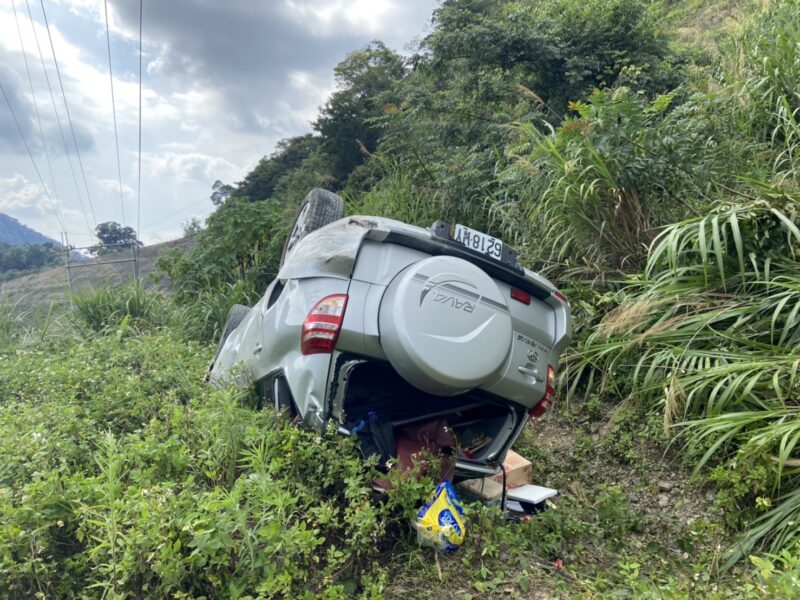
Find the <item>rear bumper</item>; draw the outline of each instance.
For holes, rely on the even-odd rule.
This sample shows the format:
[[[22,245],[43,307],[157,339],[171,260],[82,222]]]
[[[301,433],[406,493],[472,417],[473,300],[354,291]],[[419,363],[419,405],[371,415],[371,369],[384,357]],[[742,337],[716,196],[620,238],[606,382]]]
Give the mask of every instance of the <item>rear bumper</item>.
[[[468,408],[471,403],[486,403],[504,407],[508,413],[507,421],[500,427],[486,454],[478,459],[472,460],[460,455],[456,463],[455,472],[457,479],[465,479],[490,476],[498,473],[506,454],[513,444],[527,422],[528,416],[525,407],[476,389],[472,398],[464,397],[465,406],[458,408]],[[355,420],[361,416],[348,415],[348,386],[357,369],[374,365],[384,369],[394,369],[386,362],[346,352],[335,351],[332,358],[328,381],[326,409],[326,419],[330,422],[335,423],[340,433],[350,435],[350,430]],[[426,410],[417,416],[420,421],[438,417],[447,417],[448,413],[453,415],[453,408],[440,410]],[[414,416],[397,421],[398,426],[414,420]],[[453,398],[443,398],[441,402],[453,402]]]
[[[555,290],[540,282],[528,278],[524,269],[518,265],[499,262],[475,251],[469,249],[456,242],[437,236],[427,239],[398,231],[393,231],[384,238],[383,243],[392,243],[420,251],[431,256],[451,256],[462,259],[478,266],[490,276],[529,293],[535,298],[544,301],[550,298]]]

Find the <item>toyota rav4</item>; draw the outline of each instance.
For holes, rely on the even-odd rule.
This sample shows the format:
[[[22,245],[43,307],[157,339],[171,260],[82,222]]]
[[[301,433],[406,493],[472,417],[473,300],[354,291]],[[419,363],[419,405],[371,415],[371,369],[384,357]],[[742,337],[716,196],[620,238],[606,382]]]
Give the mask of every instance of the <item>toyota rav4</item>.
[[[389,430],[443,418],[459,443],[455,474],[460,478],[492,475],[528,420],[542,415],[554,401],[554,379],[560,357],[571,338],[570,308],[566,299],[547,279],[519,265],[514,251],[498,239],[469,228],[437,221],[427,229],[384,218],[365,216],[343,217],[343,202],[337,195],[315,188],[303,201],[286,242],[279,274],[253,308],[237,305],[230,311],[209,376],[214,385],[256,385],[264,400],[301,418],[305,425],[321,429],[333,423],[345,435],[370,418]]]

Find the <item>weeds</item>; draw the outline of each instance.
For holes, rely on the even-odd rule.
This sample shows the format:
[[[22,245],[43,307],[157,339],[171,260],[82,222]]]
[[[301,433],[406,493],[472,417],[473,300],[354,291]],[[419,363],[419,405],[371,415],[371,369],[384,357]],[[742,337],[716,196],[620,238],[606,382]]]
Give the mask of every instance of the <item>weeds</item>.
[[[156,327],[167,324],[168,311],[166,309],[167,299],[157,292],[148,291],[141,285],[116,285],[98,288],[72,297],[75,318],[79,324],[96,333],[101,333],[119,327],[124,321],[135,326]]]
[[[517,3],[470,13],[461,3],[446,3],[401,87],[405,102],[385,106],[383,141],[345,189],[349,211],[387,216],[426,226],[440,217],[501,233],[528,263],[568,285],[579,341],[563,366],[566,412],[586,420],[564,464],[559,464],[527,434],[518,443],[547,476],[558,476],[566,488],[558,506],[513,529],[494,508],[470,507],[470,543],[450,563],[414,548],[405,521],[432,488],[430,480],[400,482],[382,502],[373,501],[370,483],[375,471],[359,459],[351,440],[298,430],[238,394],[204,389],[199,382],[212,349],[187,340],[214,341],[232,304],[255,301],[276,272],[290,206],[231,198],[213,215],[191,252],[170,254],[159,262],[174,284],[175,300],[139,287],[110,287],[75,298],[74,321],[92,340],[54,336],[52,310],[39,332],[23,325],[20,306],[0,308],[0,588],[13,596],[293,596],[376,596],[413,576],[441,587],[459,582],[478,594],[501,595],[512,584],[528,593],[528,573],[557,572],[547,585],[575,584],[565,594],[696,597],[792,597],[798,586],[800,318],[799,212],[800,32],[797,0],[777,0],[749,22],[730,57],[670,90],[676,58],[656,47],[652,55],[606,47],[608,38],[629,42],[618,15],[635,19],[636,39],[651,45],[656,38],[641,2],[547,2],[535,7]],[[698,474],[715,485],[716,508],[726,511],[727,526],[744,530],[737,543],[688,558],[641,547],[644,523],[622,485],[572,485],[569,471],[596,457],[644,470],[643,441],[658,447],[667,435]],[[687,554],[720,526],[699,521],[682,531],[676,545]],[[322,154],[293,173],[291,181],[326,181]],[[749,556],[757,574],[742,583],[717,571]],[[589,48],[567,68],[549,51],[573,47]],[[557,575],[564,562],[585,576],[578,581]],[[601,433],[600,418],[614,404],[620,406]],[[577,98],[590,85],[600,86],[582,101]],[[549,105],[570,111],[562,120]],[[543,34],[558,25],[559,39]],[[586,557],[590,572],[574,565]]]

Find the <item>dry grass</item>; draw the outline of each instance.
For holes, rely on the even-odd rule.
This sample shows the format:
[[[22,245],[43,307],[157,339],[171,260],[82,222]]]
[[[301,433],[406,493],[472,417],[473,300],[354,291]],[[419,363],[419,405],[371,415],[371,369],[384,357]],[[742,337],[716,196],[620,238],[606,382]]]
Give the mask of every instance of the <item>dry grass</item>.
[[[67,284],[66,271],[62,265],[45,269],[37,273],[26,275],[0,284],[0,303],[17,303],[27,309],[34,309],[43,305],[66,303],[69,299],[69,288]],[[133,280],[133,263],[118,263],[79,267],[72,270],[73,290],[77,292],[103,285],[109,285]],[[148,285],[166,287],[166,282],[150,283],[151,276],[156,274],[156,262],[161,255],[170,250],[177,248],[186,250],[191,246],[192,238],[182,238],[177,240],[146,246],[140,249],[139,258],[139,267],[141,279]],[[114,259],[106,256],[90,260],[87,264],[103,262]],[[128,258],[130,254],[126,253],[124,258]]]
[[[601,340],[611,336],[629,332],[648,322],[653,312],[657,307],[659,303],[654,300],[645,298],[635,300],[622,305],[607,314],[597,326],[597,332]]]

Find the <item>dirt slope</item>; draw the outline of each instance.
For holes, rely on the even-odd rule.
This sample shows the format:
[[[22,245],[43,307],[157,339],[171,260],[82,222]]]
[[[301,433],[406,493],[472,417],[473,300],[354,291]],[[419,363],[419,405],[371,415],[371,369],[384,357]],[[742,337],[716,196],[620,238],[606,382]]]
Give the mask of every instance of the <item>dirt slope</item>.
[[[37,273],[26,275],[0,284],[0,302],[19,303],[25,308],[31,308],[52,302],[60,303],[68,301],[69,295],[66,271],[63,265],[44,269]],[[101,263],[130,257],[130,253],[124,252],[117,256],[106,256],[75,264],[90,265],[71,268],[73,290],[77,292],[88,287],[94,287],[133,280],[133,264],[129,262],[119,262],[108,264]],[[156,274],[155,264],[158,258],[166,252],[174,248],[188,249],[193,242],[193,238],[189,237],[143,247],[139,250],[139,269],[141,280],[149,286],[167,287],[169,283],[163,280],[155,284],[151,276]]]

